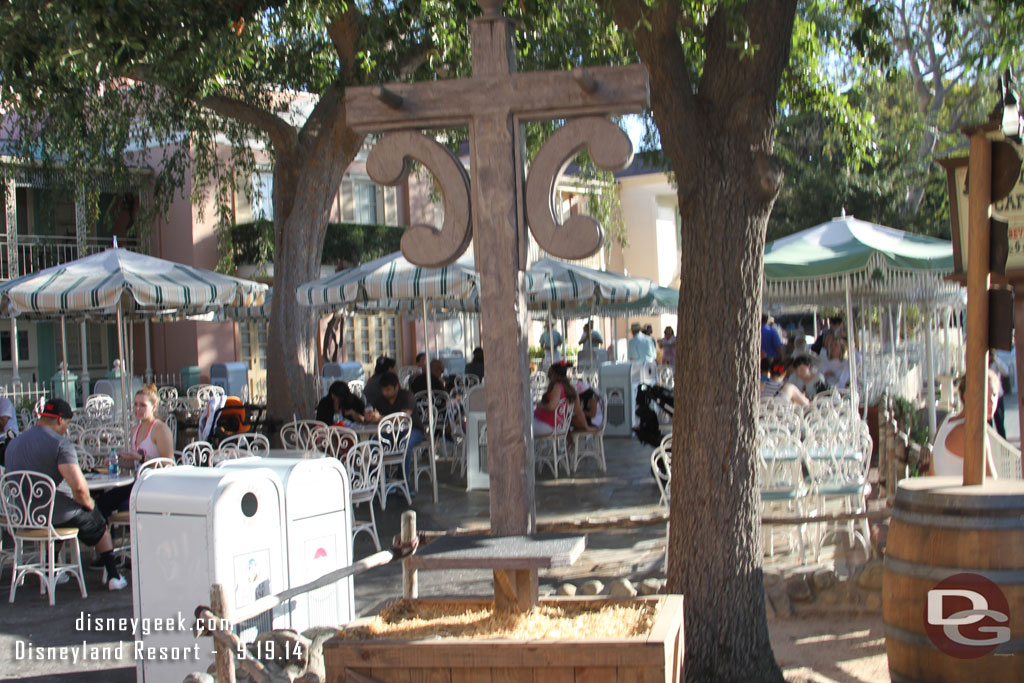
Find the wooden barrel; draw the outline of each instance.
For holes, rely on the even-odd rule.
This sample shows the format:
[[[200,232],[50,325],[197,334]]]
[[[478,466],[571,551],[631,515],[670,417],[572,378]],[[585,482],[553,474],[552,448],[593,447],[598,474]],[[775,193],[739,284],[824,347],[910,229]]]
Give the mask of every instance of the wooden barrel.
[[[995,481],[982,486],[963,487],[960,477],[924,477],[900,481],[886,545],[883,585],[883,613],[889,669],[893,681],[1024,681],[1024,481]]]

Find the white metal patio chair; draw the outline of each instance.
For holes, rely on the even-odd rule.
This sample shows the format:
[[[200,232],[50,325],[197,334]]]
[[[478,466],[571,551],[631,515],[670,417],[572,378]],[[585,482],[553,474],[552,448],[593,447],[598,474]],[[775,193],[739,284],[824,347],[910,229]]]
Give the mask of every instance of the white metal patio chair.
[[[213,465],[214,455],[214,450],[211,444],[205,441],[194,441],[184,447],[181,453],[180,464],[201,467]]]
[[[66,574],[77,578],[82,598],[88,597],[81,566],[81,558],[77,527],[54,527],[52,519],[56,485],[50,477],[44,474],[28,471],[6,472],[0,479],[0,502],[9,533],[14,543],[12,572],[9,602],[14,602],[17,589],[29,574],[37,575],[41,582],[40,593],[47,593],[50,607],[55,604],[55,588],[61,576]],[[26,544],[37,544],[39,553],[26,553]],[[69,561],[59,561],[58,554],[63,551],[70,553]],[[61,551],[57,549],[58,542],[62,544]]]
[[[316,450],[315,437],[317,431],[327,427],[326,423],[315,420],[294,420],[282,425],[280,432],[280,438],[285,449],[297,449]]]
[[[337,459],[343,465],[347,467],[347,454],[359,441],[358,436],[354,430],[346,427],[330,426],[316,432],[315,441],[316,448],[326,456]]]
[[[604,443],[603,439],[606,423],[604,412],[607,404],[607,396],[602,392],[599,396],[598,409],[600,416],[599,430],[595,432],[577,432],[573,434],[572,472],[575,473],[583,459],[592,458],[596,461],[600,472],[606,472],[606,465]]]
[[[412,430],[412,418],[406,413],[393,413],[382,418],[378,425],[378,440],[382,449],[382,464],[379,491],[379,498],[382,510],[386,508],[386,497],[391,491],[397,490],[405,496],[407,503],[411,505],[411,493],[408,486],[406,466],[406,454]],[[398,472],[401,476],[394,476],[394,472]],[[389,469],[393,472],[389,476]]]
[[[806,465],[811,479],[811,494],[815,497],[817,514],[824,515],[829,500],[839,500],[843,511],[849,513],[867,512],[867,497],[871,489],[868,477],[871,456],[872,442],[866,423],[857,418],[845,418],[837,423],[824,420],[808,422],[804,444]],[[860,521],[861,529],[857,528],[854,519],[845,524],[851,548],[860,539],[867,555],[871,554],[869,521],[865,518]],[[821,549],[826,540],[840,531],[838,524],[822,530],[820,526],[816,546],[816,558],[820,556]]]
[[[367,440],[354,445],[346,454],[346,467],[350,480],[350,492],[353,511],[353,542],[360,532],[370,533],[377,551],[381,549],[380,541],[377,533],[373,500],[378,495],[380,484],[382,465],[382,446],[377,440]],[[356,506],[365,503],[369,506],[370,521],[356,519],[354,513]]]
[[[664,443],[653,450],[651,457],[651,469],[660,494],[659,505],[668,506],[670,499],[671,463],[671,454]]]
[[[557,406],[555,412],[555,426],[552,432],[534,436],[535,465],[539,471],[545,465],[552,471],[554,478],[558,478],[559,465],[561,462],[566,474],[570,473],[570,462],[568,448],[568,435],[573,410],[572,404],[563,399]]]
[[[799,437],[784,429],[770,429],[759,432],[757,439],[758,465],[758,487],[762,505],[762,516],[780,508],[789,515],[803,516],[805,512],[804,502],[809,492],[803,476],[804,449]],[[792,533],[796,534],[796,543],[801,563],[805,561],[806,524],[794,525],[789,535],[792,542]],[[769,557],[775,554],[775,534],[773,525],[767,535]]]
[[[230,451],[237,452],[235,458],[252,456],[265,457],[269,454],[270,446],[269,439],[263,434],[256,432],[251,432],[227,436],[218,443],[215,460],[220,460],[222,454],[226,454]]]

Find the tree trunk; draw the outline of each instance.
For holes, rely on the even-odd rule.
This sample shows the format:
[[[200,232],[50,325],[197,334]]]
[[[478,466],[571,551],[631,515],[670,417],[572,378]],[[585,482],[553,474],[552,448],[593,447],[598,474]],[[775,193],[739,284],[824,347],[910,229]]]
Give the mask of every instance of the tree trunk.
[[[742,54],[735,42],[736,18],[728,16],[733,2],[718,6],[704,33],[705,57],[698,84],[688,78],[694,70],[680,44],[679,26],[687,23],[679,3],[657,3],[649,9],[635,0],[611,1],[619,26],[637,27],[634,38],[639,55],[650,71],[651,108],[661,136],[662,148],[676,175],[681,221],[681,248],[679,332],[685,343],[677,345],[668,570],[668,589],[685,596],[685,678],[689,681],[782,681],[771,649],[766,620],[755,443],[762,272],[767,220],[781,184],[781,164],[773,157],[774,127],[781,76],[789,60],[796,0],[755,0],[736,6],[749,30],[753,54]]]
[[[670,591],[685,594],[685,674],[688,681],[721,680],[782,680],[768,641],[763,584],[760,510],[754,445],[757,415],[758,336],[761,301],[761,265],[769,207],[754,199],[758,188],[737,181],[732,170],[749,163],[749,152],[718,139],[714,151],[698,163],[697,201],[682,212],[681,300],[678,325],[688,343],[678,347],[673,444],[668,575]]]
[[[294,293],[298,286],[318,277],[330,208],[339,190],[344,171],[355,157],[364,138],[345,126],[344,106],[305,144],[299,144],[292,154],[276,150],[273,197],[275,226],[274,285],[267,349],[267,378],[268,410],[274,419],[285,420],[310,418],[319,397],[317,384],[318,314],[312,309],[298,304]]]

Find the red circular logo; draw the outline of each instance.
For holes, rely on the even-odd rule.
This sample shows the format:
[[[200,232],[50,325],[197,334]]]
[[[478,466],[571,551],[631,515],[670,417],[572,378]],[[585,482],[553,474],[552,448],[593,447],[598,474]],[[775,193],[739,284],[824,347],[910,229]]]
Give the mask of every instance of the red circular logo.
[[[928,592],[924,613],[925,630],[931,640],[939,650],[948,655],[963,659],[978,658],[990,653],[1000,644],[1010,640],[1008,601],[1001,589],[989,579],[974,573],[959,573],[943,580]]]

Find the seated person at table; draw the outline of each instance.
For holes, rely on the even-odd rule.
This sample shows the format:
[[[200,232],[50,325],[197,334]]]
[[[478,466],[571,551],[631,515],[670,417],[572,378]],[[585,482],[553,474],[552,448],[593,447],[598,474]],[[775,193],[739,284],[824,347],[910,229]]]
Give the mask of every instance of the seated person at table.
[[[170,428],[156,417],[156,409],[159,403],[159,398],[154,385],[148,385],[136,393],[133,403],[133,413],[139,424],[130,432],[127,450],[119,452],[120,467],[137,469],[140,464],[156,457],[174,459],[174,445]],[[132,483],[110,489],[97,501],[97,505],[104,517],[109,518],[112,513],[118,510],[127,510],[127,505],[132,489]]]
[[[127,580],[121,576],[112,550],[113,546],[105,519],[91,495],[73,446],[65,437],[73,413],[67,402],[61,399],[53,399],[46,402],[36,425],[10,442],[6,451],[7,472],[28,471],[46,474],[58,484],[63,480],[69,484],[73,498],[58,490],[54,493],[52,519],[54,527],[73,527],[79,529],[78,539],[86,545],[94,546],[100,555],[100,560],[107,571],[109,590],[121,590],[127,586]]]
[[[786,378],[786,382],[794,384],[796,388],[802,390],[805,396],[809,399],[820,392],[828,390],[828,386],[814,367],[814,361],[811,356],[804,354],[791,359],[791,369]]]
[[[820,366],[822,375],[825,381],[830,387],[840,390],[847,388],[850,379],[849,364],[847,357],[847,341],[838,335],[833,334],[827,343],[828,359],[822,361]]]
[[[603,422],[603,409],[599,395],[589,386],[579,393],[579,402],[582,408],[587,424],[596,428],[599,430]]]
[[[401,388],[397,376],[393,373],[386,373],[380,380],[381,395],[373,405],[376,411],[383,417],[398,412],[404,412],[412,417],[412,429],[406,453],[406,472],[412,472],[412,451],[415,446],[424,440],[424,432],[415,408],[415,401],[412,392]]]
[[[342,381],[336,381],[331,384],[328,394],[321,399],[317,406],[315,419],[329,425],[336,424],[347,420],[353,422],[362,423],[367,421],[367,411],[363,400],[351,393],[348,384]]]
[[[761,363],[762,380],[761,385],[761,398],[788,398],[791,403],[802,406],[808,405],[810,400],[792,383],[785,381],[789,370],[788,366],[779,360],[772,358],[762,358]]]
[[[431,386],[432,390],[442,390],[447,391],[449,388],[443,377],[445,366],[442,360],[436,359],[430,360],[431,382]],[[420,373],[410,381],[409,389],[413,394],[427,390],[427,380],[426,373]]]
[[[936,433],[932,450],[931,474],[939,476],[963,476],[965,445],[965,415],[962,409],[960,413],[948,415]],[[991,370],[986,373],[987,387],[986,421],[991,420],[997,403],[1001,381],[998,374]],[[993,478],[998,478],[992,457],[992,450],[986,433],[985,444],[986,476]],[[961,377],[957,385],[962,405],[966,406],[965,400],[966,386],[965,377]]]
[[[476,347],[472,353],[472,360],[466,364],[465,374],[471,374],[479,377],[481,381],[484,379],[484,353],[482,347]]]
[[[534,412],[533,426],[535,435],[552,434],[556,425],[556,411],[560,403],[568,401],[572,406],[571,426],[573,430],[578,431],[597,432],[599,428],[588,425],[576,391],[567,378],[567,372],[571,364],[567,361],[561,361],[552,365],[548,370],[549,384]]]
[[[367,405],[374,405],[380,396],[380,379],[387,373],[393,373],[396,365],[395,361],[388,357],[382,356],[377,359],[374,370],[373,375],[366,381],[363,392],[363,396]]]
[[[0,398],[0,439],[6,438],[9,431],[15,436],[19,435],[19,428],[15,410],[13,404],[9,398],[4,396]]]

